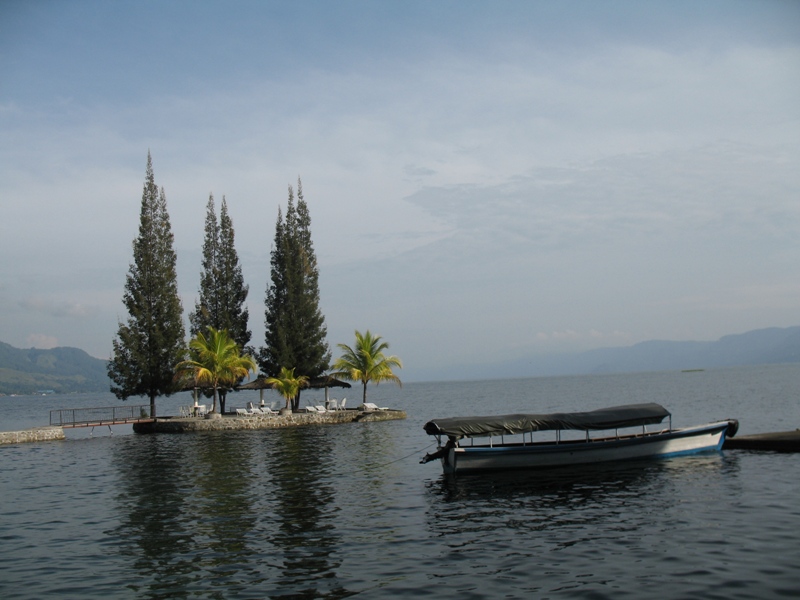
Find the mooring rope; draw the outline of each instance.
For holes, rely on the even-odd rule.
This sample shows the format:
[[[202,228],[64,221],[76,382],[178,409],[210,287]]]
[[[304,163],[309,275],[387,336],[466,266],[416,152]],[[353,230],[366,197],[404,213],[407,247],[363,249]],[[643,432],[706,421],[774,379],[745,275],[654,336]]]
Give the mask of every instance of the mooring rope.
[[[374,466],[380,467],[384,467],[409,458],[417,454],[426,450],[435,444],[436,444],[435,440],[425,447],[420,450],[415,451],[407,455],[389,462]]]

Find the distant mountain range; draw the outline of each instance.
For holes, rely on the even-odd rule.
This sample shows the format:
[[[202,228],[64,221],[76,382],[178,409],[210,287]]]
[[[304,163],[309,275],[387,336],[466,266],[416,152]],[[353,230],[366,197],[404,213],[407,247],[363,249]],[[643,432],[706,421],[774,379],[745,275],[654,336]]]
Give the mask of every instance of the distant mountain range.
[[[714,342],[649,341],[626,347],[597,349],[575,354],[529,357],[497,364],[465,365],[427,373],[417,372],[417,379],[436,380],[466,380],[540,376],[722,368],[736,366],[800,362],[800,326],[785,328],[772,328],[756,330],[741,334],[725,336]],[[46,391],[60,393],[109,391],[110,382],[106,372],[107,361],[95,358],[78,348],[62,347],[49,350],[15,348],[0,341],[0,394],[28,394]]]
[[[37,349],[19,349],[0,341],[0,394],[29,394],[45,392],[67,393],[78,392],[98,392],[109,391],[110,383],[106,370],[107,361],[92,357],[82,350],[69,347],[61,347],[47,350]]]
[[[736,366],[800,362],[800,326],[785,328],[770,328],[756,330],[741,334],[724,336],[717,341],[709,342],[683,341],[649,341],[626,347],[596,349],[580,353],[544,356],[530,356],[499,364],[463,366],[449,369],[442,380],[449,380],[613,373],[720,368]]]

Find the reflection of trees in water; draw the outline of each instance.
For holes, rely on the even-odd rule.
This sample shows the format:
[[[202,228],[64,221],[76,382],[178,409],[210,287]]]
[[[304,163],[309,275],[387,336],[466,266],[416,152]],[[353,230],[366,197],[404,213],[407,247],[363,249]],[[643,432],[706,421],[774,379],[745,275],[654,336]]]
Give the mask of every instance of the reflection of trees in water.
[[[193,586],[201,582],[204,587],[224,587],[226,595],[233,590],[256,585],[260,578],[252,572],[259,567],[244,568],[258,552],[248,541],[256,518],[253,507],[255,498],[252,486],[250,436],[225,435],[169,436],[134,436],[129,442],[119,445],[113,462],[119,470],[122,487],[117,497],[121,523],[116,534],[122,541],[122,555],[132,558],[136,577],[128,578],[142,583],[132,583],[128,586],[141,595],[153,597],[188,597]]]
[[[276,511],[272,518],[276,521],[271,540],[280,552],[282,574],[277,583],[278,590],[269,594],[273,598],[345,598],[355,593],[343,589],[335,573],[341,563],[334,553],[341,543],[335,531],[335,518],[339,510],[330,478],[335,462],[327,427],[284,428],[275,432],[274,449],[267,458],[273,478]]]
[[[255,459],[252,450],[252,434],[239,435],[223,432],[204,435],[203,443],[197,444],[194,465],[195,469],[193,505],[185,507],[196,514],[196,527],[198,534],[205,537],[203,567],[210,575],[208,583],[215,587],[224,587],[230,591],[231,578],[237,581],[240,575],[239,571],[257,552],[250,544],[250,534],[258,518],[255,511],[256,493],[253,486],[253,467]]]
[[[339,519],[353,519],[342,514],[336,491],[348,501],[376,505],[373,479],[380,477],[379,463],[386,458],[379,453],[365,461],[373,466],[371,474],[349,472],[359,463],[364,444],[378,441],[358,437],[363,428],[302,427],[268,431],[170,436],[134,436],[115,445],[113,463],[121,483],[115,501],[121,524],[113,534],[130,570],[120,577],[139,596],[147,598],[187,598],[197,594],[204,597],[345,598],[357,593],[342,588],[340,551],[351,551],[352,539],[343,540],[337,531]],[[370,521],[364,531],[387,526],[383,517]]]
[[[121,522],[115,534],[121,542],[120,554],[133,561],[134,576],[127,577],[127,586],[139,595],[158,597],[168,594],[172,597],[188,597],[186,590],[196,576],[196,568],[192,562],[197,549],[191,518],[186,514],[184,501],[191,493],[192,483],[184,468],[188,457],[184,454],[185,446],[163,436],[136,436],[114,446],[115,454],[111,463],[119,470],[121,487],[116,498]]]

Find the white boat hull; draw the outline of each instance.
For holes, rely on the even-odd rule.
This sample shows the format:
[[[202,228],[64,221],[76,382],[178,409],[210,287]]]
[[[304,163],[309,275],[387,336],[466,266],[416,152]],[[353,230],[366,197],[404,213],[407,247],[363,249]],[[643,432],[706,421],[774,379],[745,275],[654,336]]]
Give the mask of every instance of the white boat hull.
[[[721,449],[729,423],[726,421],[707,425],[652,434],[623,436],[598,440],[506,445],[454,447],[441,459],[445,473],[465,473],[523,469],[534,469],[582,465],[624,460],[685,455],[708,451],[717,451]]]

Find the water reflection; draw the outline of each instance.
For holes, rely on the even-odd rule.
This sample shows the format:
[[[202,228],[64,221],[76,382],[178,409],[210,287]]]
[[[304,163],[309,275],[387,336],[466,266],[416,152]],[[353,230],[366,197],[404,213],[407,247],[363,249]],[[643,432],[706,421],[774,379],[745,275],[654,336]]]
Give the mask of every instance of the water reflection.
[[[696,527],[701,516],[696,508],[707,506],[708,518],[713,518],[714,505],[701,497],[718,498],[720,493],[716,482],[722,480],[725,466],[722,455],[630,462],[544,471],[515,472],[466,477],[443,477],[426,485],[426,526],[430,536],[442,540],[440,552],[435,558],[443,578],[454,581],[464,578],[477,579],[465,566],[479,564],[483,557],[490,555],[493,568],[511,588],[523,584],[528,593],[535,595],[602,583],[606,572],[622,568],[632,556],[654,561],[664,553],[663,535],[673,535],[676,528],[689,528],[680,520],[691,521]],[[475,594],[500,595],[487,579],[472,590]],[[537,587],[541,580],[548,581],[548,587]],[[687,515],[687,502],[692,508]]]
[[[330,437],[325,427],[306,427],[277,430],[273,452],[266,457],[274,477],[275,486],[273,492],[276,502],[275,520],[278,526],[271,536],[271,542],[280,553],[282,573],[277,582],[278,590],[270,597],[313,598],[343,598],[352,595],[336,578],[336,570],[342,563],[335,552],[341,543],[335,529],[335,519],[339,510],[330,476],[334,462]]]
[[[600,522],[621,527],[637,526],[628,515],[633,507],[638,507],[638,518],[647,518],[655,511],[662,513],[675,508],[675,503],[681,498],[680,487],[688,485],[697,488],[696,481],[705,481],[706,487],[721,476],[725,464],[719,453],[700,457],[684,457],[675,459],[634,461],[598,466],[581,466],[550,470],[497,473],[464,477],[445,476],[427,484],[428,510],[428,526],[434,535],[459,535],[472,528],[489,531],[514,527],[532,531],[556,530],[563,527],[590,527]]]
[[[246,577],[248,587],[259,582],[261,570],[257,560],[258,550],[254,546],[251,534],[259,519],[255,507],[258,490],[257,479],[254,475],[256,461],[252,449],[253,435],[231,435],[223,433],[195,436],[193,441],[202,442],[193,445],[195,457],[190,463],[189,475],[193,477],[195,489],[190,502],[185,505],[187,511],[193,514],[197,533],[204,541],[202,568],[211,574],[211,587],[223,587],[229,591],[232,584],[242,585],[242,578]]]
[[[255,509],[259,487],[254,471],[256,464],[252,450],[253,436],[209,435],[199,436],[136,436],[115,447],[114,465],[118,468],[121,490],[117,497],[120,525],[114,534],[122,543],[122,554],[132,558],[137,582],[128,586],[141,595],[161,598],[165,593],[177,597],[189,597],[193,585],[230,590],[244,591],[263,581],[268,569],[260,564],[258,546],[253,543],[253,531],[260,518]]]
[[[191,478],[183,467],[190,458],[184,454],[185,446],[169,444],[168,438],[149,436],[145,438],[133,438],[115,446],[112,464],[119,472],[120,490],[116,498],[120,521],[118,529],[111,533],[121,544],[120,553],[132,562],[136,577],[125,577],[129,587],[139,595],[156,598],[168,592],[175,597],[184,598],[189,596],[186,590],[195,577],[196,569],[192,561],[197,549],[192,520],[186,518],[184,501],[191,493]]]

